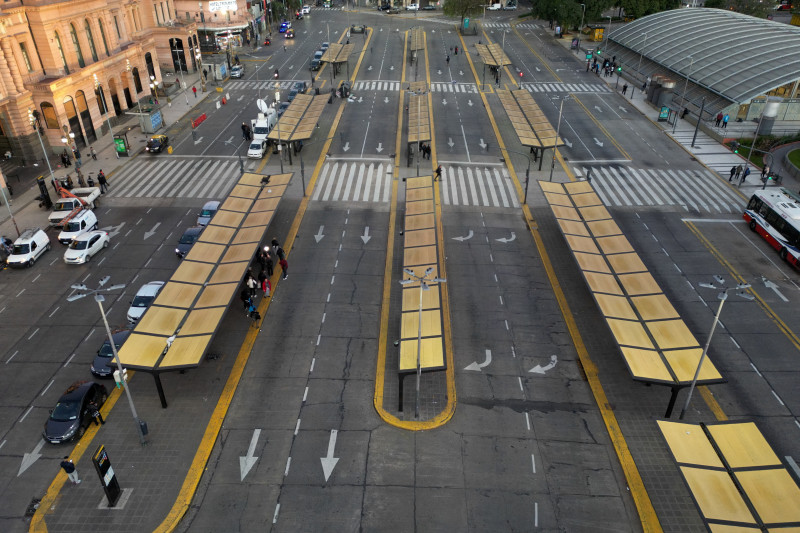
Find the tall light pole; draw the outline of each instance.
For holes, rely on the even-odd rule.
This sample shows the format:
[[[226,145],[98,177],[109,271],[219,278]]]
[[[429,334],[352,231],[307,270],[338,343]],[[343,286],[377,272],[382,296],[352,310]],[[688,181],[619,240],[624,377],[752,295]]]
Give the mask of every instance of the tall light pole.
[[[582,9],[582,14],[581,21],[580,25],[578,29],[576,52],[578,55],[580,52],[580,39],[585,13],[586,5],[583,3],[581,3]]]
[[[158,93],[157,93],[159,82],[156,80],[154,75],[151,75],[150,78],[151,81],[149,85],[151,90],[151,93],[153,96],[157,104],[158,97]]]
[[[53,183],[56,181],[52,168],[50,164],[49,158],[45,148],[43,142],[36,119],[33,114],[33,109],[29,107],[28,114],[29,122],[37,134],[49,172]]]
[[[693,64],[693,56],[688,56],[690,59],[690,65],[686,75],[684,90],[681,96],[681,108],[686,109],[686,93],[688,89],[688,83],[692,68]],[[673,124],[673,134],[675,133],[677,125],[678,117],[676,117]]]
[[[112,143],[112,147],[117,158],[119,157],[114,140],[113,132],[111,124],[108,110],[104,94],[104,91],[101,86],[98,79],[97,74],[93,74],[93,78],[94,82],[95,90],[100,93],[104,109],[103,111],[106,116],[107,122]]]
[[[611,22],[612,16],[608,16],[609,20],[608,26],[604,41],[604,48],[607,48],[608,40],[609,35],[611,30]]]
[[[718,322],[724,302],[726,301],[730,290],[738,290],[737,295],[749,301],[753,300],[754,296],[743,291],[752,286],[749,284],[741,283],[733,287],[724,287],[724,279],[717,275],[713,277],[719,286],[709,283],[699,283],[698,285],[705,288],[722,290],[717,296],[720,301],[709,335],[693,377],[685,403],[680,414],[679,419],[683,419],[685,414],[689,407],[692,396],[704,361],[707,355],[711,340]]]
[[[179,74],[181,79],[181,83],[186,101],[186,104],[189,105],[189,101],[188,96],[186,92],[186,87],[185,78],[183,74],[182,69],[180,55],[181,50],[177,48],[177,42],[173,40],[175,44],[176,48],[172,50],[172,51],[177,53],[177,57],[179,70]],[[184,52],[184,61],[185,59],[185,50]]]
[[[556,138],[554,141],[553,154],[549,178],[549,181],[552,181],[553,173],[555,162],[557,146],[557,142],[560,135],[560,127],[562,118],[563,108],[563,103],[569,98],[569,94],[561,100],[559,108],[559,116],[557,126],[556,134]]]
[[[646,31],[643,33],[639,35],[644,35],[644,41],[642,46],[640,50],[640,57],[637,69],[637,74],[641,74],[641,67],[643,55],[643,50],[646,45],[648,35]]]
[[[421,330],[422,318],[423,296],[423,291],[431,290],[427,283],[444,283],[448,280],[444,278],[428,278],[434,271],[434,267],[429,267],[422,276],[417,276],[412,269],[408,268],[403,269],[404,273],[414,279],[407,279],[399,281],[401,285],[407,285],[412,283],[416,280],[420,283],[419,294],[418,336],[417,343],[417,363],[416,381],[415,418],[419,418],[420,402],[421,359]]]
[[[281,173],[282,174],[284,173],[282,157],[282,142],[280,136],[280,128],[279,126],[280,116],[276,124],[278,139],[278,151]],[[280,104],[280,91],[275,91],[276,115],[278,111]]]
[[[89,295],[93,295],[95,300],[98,304],[117,368],[120,386],[125,390],[133,418],[134,418],[142,447],[146,444],[143,427],[144,423],[138,416],[129,388],[125,375],[107,319],[102,303],[104,299],[103,293],[107,293],[113,291],[126,288],[124,284],[113,285],[107,288],[103,288],[106,283],[110,280],[110,276],[105,276],[98,283],[98,289],[89,289],[83,284],[75,284],[70,287],[77,291],[81,291],[66,298],[69,303]]]
[[[528,161],[528,163],[526,171],[526,175],[525,186],[523,204],[527,203],[528,188],[529,182],[529,175],[531,164],[531,159],[529,155],[518,151],[510,150],[506,148],[505,151],[516,154],[525,156]],[[507,161],[503,158],[500,158],[502,163]]]

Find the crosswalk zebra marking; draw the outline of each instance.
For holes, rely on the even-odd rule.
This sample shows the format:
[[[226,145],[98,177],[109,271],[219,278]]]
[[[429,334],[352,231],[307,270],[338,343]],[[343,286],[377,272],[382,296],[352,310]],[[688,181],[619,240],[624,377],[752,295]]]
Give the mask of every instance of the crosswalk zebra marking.
[[[132,161],[113,177],[115,186],[109,193],[112,197],[139,197],[146,198],[163,197],[167,198],[182,197],[215,197],[226,187],[231,185],[238,172],[238,164],[233,160],[206,158],[193,159],[179,157],[165,158],[155,161],[144,159]]]

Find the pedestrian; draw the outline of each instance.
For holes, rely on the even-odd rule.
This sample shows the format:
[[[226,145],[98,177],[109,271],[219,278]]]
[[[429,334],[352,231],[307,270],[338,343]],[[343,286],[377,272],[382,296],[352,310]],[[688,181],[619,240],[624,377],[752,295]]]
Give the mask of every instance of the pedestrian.
[[[727,126],[729,120],[729,116],[727,113],[723,116],[722,123],[722,128],[726,130]]]
[[[60,156],[61,162],[63,167],[66,167],[67,165],[66,160],[65,153],[61,153]]]
[[[744,183],[751,172],[749,166],[745,168],[742,179],[742,183]]]
[[[268,277],[271,277],[273,274],[273,266],[274,266],[272,254],[267,250],[264,251],[265,259],[265,267]]]
[[[76,149],[72,151],[76,162],[76,167],[78,167],[82,166],[82,161],[80,152]]]
[[[441,180],[442,166],[440,165],[438,165],[435,171],[434,181],[438,181]]]
[[[253,310],[250,314],[250,318],[251,318],[253,322],[252,325],[254,327],[259,327],[261,319],[261,315],[257,309],[253,308]]]
[[[108,185],[107,180],[101,168],[98,173],[98,182],[100,187],[101,193],[101,194],[105,194],[105,193],[108,189]]]
[[[260,265],[262,271],[266,269],[266,260],[265,251],[262,249],[259,253],[258,257],[258,261]]]
[[[282,258],[279,262],[280,265],[282,270],[282,279],[284,280],[288,278],[288,263],[286,259]]]
[[[90,415],[93,418],[95,425],[104,425],[104,420],[98,406],[95,401],[91,401],[88,406]]]
[[[285,252],[282,247],[278,246],[277,250],[276,251],[276,255],[280,263],[280,260],[284,260],[286,256],[285,257]]]
[[[448,53],[446,56],[446,62],[449,67],[450,58],[450,56]]]
[[[203,69],[203,76],[206,81],[207,79],[208,73],[207,69]]]
[[[744,170],[743,166],[741,164],[739,165],[738,165],[736,173],[736,179],[739,180]]]
[[[622,90],[622,95],[624,96],[626,93],[628,86],[627,84],[624,84]]]
[[[249,288],[245,287],[244,287],[241,292],[240,294],[240,298],[243,302],[244,308],[247,313],[250,305],[250,293]]]
[[[761,174],[761,178],[763,182],[765,178],[765,176],[768,176],[770,171],[770,167],[769,165],[765,165],[762,169]]]
[[[273,256],[277,256],[277,250],[280,246],[280,244],[277,238],[273,238],[271,242],[271,244],[272,252]]]
[[[81,187],[85,187],[87,186],[85,180],[84,181],[84,176],[80,169],[76,169],[76,171],[78,182]]]
[[[90,147],[89,153],[93,160],[96,161],[97,159],[97,155],[93,147]]]
[[[193,93],[195,97],[196,99],[197,97],[197,91],[196,86],[193,86],[192,89]]]
[[[737,168],[735,165],[731,167],[729,181],[730,183],[736,175],[737,173]]]
[[[286,45],[283,45],[284,52],[288,51],[287,50]]]
[[[248,141],[252,140],[252,128],[248,125],[247,124],[246,129],[247,139]]]
[[[458,47],[456,46],[454,50],[454,54],[457,55],[458,53]]]
[[[724,113],[720,112],[716,115],[715,126],[716,127],[720,127],[721,122],[723,118],[723,114]]]
[[[646,90],[647,86],[647,81],[646,81],[642,83],[641,91],[644,92]]]
[[[256,289],[258,286],[258,282],[251,275],[247,280],[246,284],[249,290],[249,296],[252,298],[256,296]]]
[[[245,122],[243,122],[241,126],[243,140],[247,140],[247,126]]]
[[[67,456],[65,456],[63,461],[60,464],[60,466],[67,475],[69,479],[73,484],[77,484],[81,483],[78,473],[74,464],[72,460]]]
[[[259,274],[259,281],[265,298],[270,296],[271,286],[269,279],[263,269]]]

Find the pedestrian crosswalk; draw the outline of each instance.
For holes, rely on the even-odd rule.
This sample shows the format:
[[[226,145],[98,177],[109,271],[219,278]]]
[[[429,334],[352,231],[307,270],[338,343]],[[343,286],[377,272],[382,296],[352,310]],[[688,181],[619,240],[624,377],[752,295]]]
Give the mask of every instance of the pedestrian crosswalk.
[[[718,214],[725,213],[738,213],[742,211],[742,199],[715,174],[707,170],[683,170],[640,168],[621,166],[594,166],[590,167],[573,167],[576,176],[585,178],[589,172],[592,185],[605,205],[625,207],[636,206],[677,206],[689,211]]]
[[[535,82],[533,83],[522,83],[520,87],[532,93],[543,93],[562,92],[579,93],[583,92],[598,93],[610,93],[614,91],[606,84],[594,83],[577,83]]]
[[[330,160],[325,163],[319,175],[312,198],[313,201],[332,202],[359,202],[386,203],[390,201],[393,164],[389,158],[384,160]]]
[[[225,87],[226,89],[233,90],[247,90],[290,89],[295,83],[303,80],[285,80],[281,81],[249,80],[230,80]]]
[[[373,91],[399,91],[401,87],[401,83],[398,81],[370,80],[372,81],[356,81],[353,87],[353,91],[364,91],[368,90]]]
[[[431,92],[469,93],[476,94],[479,92],[476,84],[472,83],[432,82],[431,85]]]
[[[484,29],[511,29],[512,25],[508,22],[479,22]],[[427,17],[418,19],[421,21],[430,22],[441,24],[450,25],[454,25],[454,20],[441,17]],[[531,23],[515,24],[515,28],[519,30],[529,30],[540,29],[544,27],[543,25]]]
[[[197,156],[185,157],[172,155],[168,158],[156,157],[138,157],[127,164],[109,180],[109,196],[116,197],[172,198],[184,197],[195,198],[216,198],[225,195],[241,174],[237,158],[221,158],[217,156]]]
[[[494,166],[490,167],[475,165],[443,165],[443,170],[441,182],[441,193],[442,201],[445,205],[462,206],[474,206],[516,208],[520,206],[515,188],[505,167]]]

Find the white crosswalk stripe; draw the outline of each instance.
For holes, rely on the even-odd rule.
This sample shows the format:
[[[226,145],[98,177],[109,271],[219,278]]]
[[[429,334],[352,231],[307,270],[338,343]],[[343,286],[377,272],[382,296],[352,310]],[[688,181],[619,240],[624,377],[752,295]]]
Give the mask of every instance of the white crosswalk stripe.
[[[581,92],[604,93],[608,93],[613,92],[611,88],[604,84],[594,83],[568,83],[540,82],[530,83],[526,82],[521,84],[522,88],[532,93],[567,92],[577,93]]]
[[[321,171],[311,200],[327,202],[331,201],[352,202],[388,203],[390,199],[392,178],[392,165],[389,159],[384,162],[346,161],[342,160],[326,162]]]
[[[200,157],[190,157],[173,156],[153,158],[140,157],[127,164],[110,179],[109,195],[113,197],[204,198],[212,198],[223,196],[239,177],[239,164],[236,158]]]
[[[520,206],[515,188],[506,169],[501,167],[487,167],[459,165],[448,165],[443,170],[441,185],[441,192],[442,200],[445,205],[454,205],[515,208]]]
[[[268,80],[231,80],[223,87],[227,90],[253,90],[286,89],[291,89],[296,82],[306,80],[284,80],[280,81]]]
[[[472,83],[463,83],[433,82],[431,85],[431,92],[470,93],[476,94],[479,92],[476,84]]]
[[[353,87],[353,91],[364,91],[368,90],[373,91],[400,91],[401,86],[399,81],[373,80],[369,81],[356,81]]]
[[[591,167],[574,167],[575,174],[579,177],[586,177],[591,168],[591,182],[595,190],[605,205],[626,207],[645,206],[679,206],[688,211],[705,212],[713,214],[738,213],[742,211],[742,199],[711,171],[703,170],[642,169],[623,166],[593,166]]]

